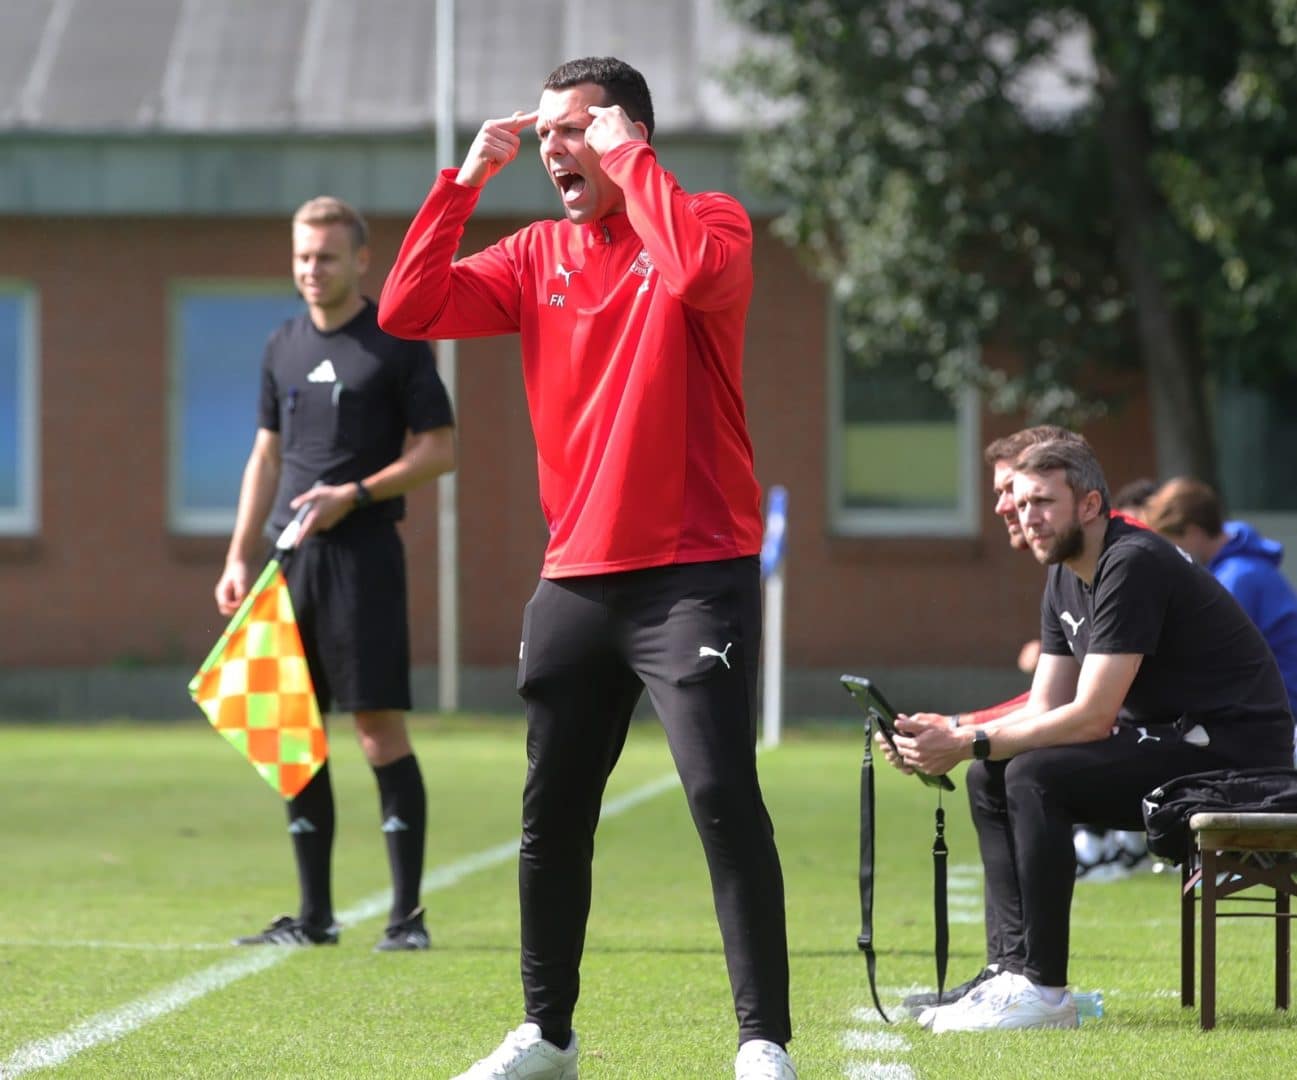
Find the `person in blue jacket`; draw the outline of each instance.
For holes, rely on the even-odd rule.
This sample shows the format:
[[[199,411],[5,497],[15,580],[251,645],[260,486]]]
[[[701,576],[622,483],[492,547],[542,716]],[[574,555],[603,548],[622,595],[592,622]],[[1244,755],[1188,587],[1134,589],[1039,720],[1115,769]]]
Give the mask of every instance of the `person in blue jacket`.
[[[1278,662],[1292,708],[1297,716],[1297,593],[1280,569],[1284,545],[1262,535],[1245,521],[1225,520],[1220,500],[1213,488],[1193,478],[1179,477],[1165,482],[1151,498],[1146,511],[1146,523],[1172,541],[1196,561],[1207,568],[1231,593],[1262,632]]]

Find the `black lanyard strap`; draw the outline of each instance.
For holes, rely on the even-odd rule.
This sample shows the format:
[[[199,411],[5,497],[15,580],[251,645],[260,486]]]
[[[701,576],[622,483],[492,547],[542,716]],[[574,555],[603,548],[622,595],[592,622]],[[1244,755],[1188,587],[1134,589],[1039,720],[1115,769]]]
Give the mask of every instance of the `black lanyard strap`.
[[[936,966],[938,1003],[944,990],[948,959],[949,938],[947,878],[948,850],[944,836],[945,826],[945,817],[941,802],[941,790],[938,788],[938,805],[935,812],[935,833],[932,851],[933,859],[933,897],[935,933],[934,952]]]
[[[865,715],[865,747],[861,765],[859,865],[859,890],[861,909],[861,929],[856,945],[864,953],[873,1003],[880,1017],[887,1023],[892,1023],[881,1006],[876,984],[876,955],[873,944],[873,906],[875,839],[875,798],[872,745],[873,721],[871,716]],[[948,900],[948,849],[945,839],[945,816],[938,788],[938,803],[935,813],[935,833],[932,850],[933,862],[933,899],[935,934],[934,951],[936,967],[938,1001],[943,991],[947,972],[949,943]]]
[[[875,1007],[885,1023],[891,1023],[881,1005],[876,985],[876,958],[873,946],[873,930],[872,926],[875,822],[875,804],[872,749],[873,719],[867,714],[865,721],[865,745],[861,768],[859,890],[861,906],[861,930],[857,940],[858,947],[865,955],[870,988]]]

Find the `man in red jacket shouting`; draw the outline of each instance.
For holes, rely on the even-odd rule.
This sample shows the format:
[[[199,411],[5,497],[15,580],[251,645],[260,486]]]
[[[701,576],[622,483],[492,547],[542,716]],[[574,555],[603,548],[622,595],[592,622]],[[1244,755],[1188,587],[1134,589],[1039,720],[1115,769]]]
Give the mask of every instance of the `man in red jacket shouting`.
[[[656,159],[651,96],[640,73],[613,57],[566,62],[547,78],[537,110],[484,123],[459,170],[441,173],[409,230],[380,298],[379,320],[386,331],[402,337],[443,339],[519,333],[523,373],[537,448],[540,500],[551,533],[538,587],[524,613],[518,684],[526,704],[528,759],[519,865],[525,1022],[463,1076],[467,1080],[523,1075],[540,1080],[576,1080],[578,1043],[571,1027],[591,891],[593,840],[604,785],[623,745],[633,708],[646,688],[661,720],[707,857],[739,1026],[736,1080],[796,1080],[789,1056],[788,968],[782,875],[755,765],[755,701],[761,626],[758,555],[762,541],[759,496],[741,389],[744,327],[752,290],[752,231],[744,208],[726,194],[685,192]],[[565,219],[535,222],[474,255],[452,259],[484,184],[517,156],[523,130],[535,125],[541,160],[563,204]]]

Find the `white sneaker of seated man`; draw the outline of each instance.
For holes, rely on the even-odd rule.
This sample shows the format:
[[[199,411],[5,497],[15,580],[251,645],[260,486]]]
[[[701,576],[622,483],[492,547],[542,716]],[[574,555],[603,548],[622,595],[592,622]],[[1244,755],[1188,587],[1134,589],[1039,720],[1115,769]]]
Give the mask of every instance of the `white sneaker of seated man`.
[[[797,1073],[787,1052],[775,1042],[759,1039],[746,1041],[740,1046],[735,1062],[735,1080],[797,1080]]]
[[[561,1049],[543,1039],[539,1025],[528,1022],[509,1032],[498,1048],[487,1057],[480,1060],[453,1080],[578,1080],[578,1040],[574,1031],[567,1049]]]
[[[1079,1025],[1077,1011],[1071,992],[1064,990],[1058,1003],[1051,1002],[1038,986],[1022,975],[1009,972],[1003,972],[975,989],[958,1002],[926,1012],[920,1018],[920,1023],[935,1033],[1006,1029],[1075,1028]]]
[[[930,1006],[922,1009],[917,1018],[919,1026],[931,1030],[938,1015],[942,1014],[949,1018],[954,1014],[950,1011],[959,1008],[968,1008],[974,1002],[980,1000],[982,996],[988,992],[988,988],[993,984],[1002,989],[1006,983],[1000,982],[1008,972],[997,970],[986,979],[975,984],[964,996],[949,1004],[941,1006]]]

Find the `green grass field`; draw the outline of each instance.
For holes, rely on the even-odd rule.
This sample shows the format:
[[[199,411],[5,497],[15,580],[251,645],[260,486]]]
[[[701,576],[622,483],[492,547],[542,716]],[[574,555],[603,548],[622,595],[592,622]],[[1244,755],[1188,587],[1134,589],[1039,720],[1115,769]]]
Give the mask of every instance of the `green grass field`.
[[[294,905],[295,883],[279,799],[201,719],[177,725],[9,726],[0,729],[4,877],[0,913],[0,1077],[449,1077],[489,1051],[520,1018],[514,856],[524,758],[520,720],[418,719],[414,730],[431,804],[426,902],[434,948],[425,954],[372,953],[386,914],[386,871],[373,784],[344,723],[336,726],[333,771],[339,807],[334,899],[347,921],[339,948],[249,951],[224,944]],[[796,1059],[802,1080],[833,1078],[1116,1076],[1224,1077],[1279,1075],[1291,1067],[1297,1020],[1271,1009],[1270,922],[1228,919],[1222,926],[1217,1031],[1201,1033],[1194,1012],[1179,1007],[1175,874],[1079,886],[1074,906],[1072,981],[1105,992],[1106,1016],[1075,1031],[932,1036],[907,1019],[887,1028],[872,1014],[863,962],[856,950],[859,733],[796,730],[760,763],[786,875]],[[672,772],[664,742],[652,724],[637,727],[613,779],[598,841],[594,898],[578,1013],[583,1079],[732,1077],[734,1022],[702,856],[678,788],[660,782]],[[880,838],[875,927],[884,1004],[933,981],[930,864],[932,794],[916,782],[883,768],[879,792]],[[948,801],[952,875],[952,982],[968,977],[981,964],[980,874],[961,784]]]

